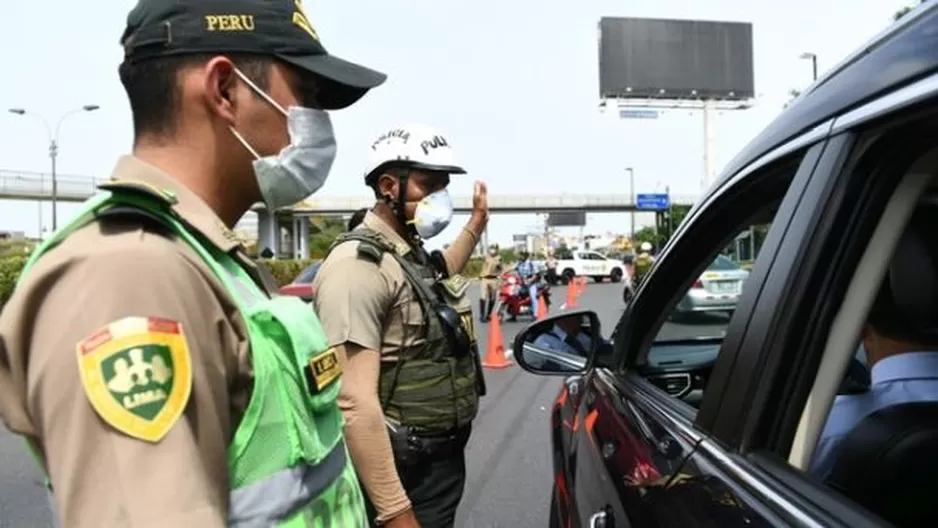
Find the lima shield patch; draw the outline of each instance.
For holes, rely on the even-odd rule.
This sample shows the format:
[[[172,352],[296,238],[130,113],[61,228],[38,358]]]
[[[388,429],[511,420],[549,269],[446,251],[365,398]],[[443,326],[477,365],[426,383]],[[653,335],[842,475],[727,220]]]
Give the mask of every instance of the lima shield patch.
[[[191,392],[192,379],[190,351],[181,324],[175,321],[150,317],[129,317],[111,323],[78,344],[76,349],[82,383],[90,403],[103,420],[116,429],[132,437],[151,442],[158,442],[164,437],[183,413]]]

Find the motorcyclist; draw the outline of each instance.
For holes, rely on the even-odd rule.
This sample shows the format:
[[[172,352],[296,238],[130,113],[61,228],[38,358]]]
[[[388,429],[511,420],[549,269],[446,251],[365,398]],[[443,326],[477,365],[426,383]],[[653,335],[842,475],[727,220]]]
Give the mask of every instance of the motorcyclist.
[[[634,262],[634,282],[636,286],[641,283],[641,282],[647,274],[655,260],[653,256],[649,253],[652,251],[652,245],[648,242],[643,242],[640,247],[640,252]]]
[[[519,254],[519,259],[515,266],[515,270],[520,276],[522,280],[528,289],[531,301],[531,308],[532,314],[536,314],[538,309],[538,286],[536,278],[537,270],[527,251],[521,251]]]

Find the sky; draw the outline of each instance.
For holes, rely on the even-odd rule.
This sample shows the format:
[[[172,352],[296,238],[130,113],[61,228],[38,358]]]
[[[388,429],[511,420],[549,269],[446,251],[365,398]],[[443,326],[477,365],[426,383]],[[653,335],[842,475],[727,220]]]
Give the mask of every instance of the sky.
[[[602,16],[696,19],[753,23],[756,101],[753,109],[719,113],[713,128],[717,172],[766,125],[780,113],[791,89],[802,89],[811,83],[811,62],[798,58],[803,51],[816,53],[821,74],[890,25],[893,13],[913,0],[839,0],[770,2],[766,0],[671,0],[667,2],[486,0],[441,2],[428,0],[352,0],[328,2],[305,0],[307,14],[329,52],[388,73],[389,80],[354,106],[332,114],[340,152],[321,196],[368,196],[362,177],[366,149],[382,131],[400,124],[418,121],[436,126],[448,139],[470,174],[454,178],[450,188],[453,195],[471,195],[473,180],[485,180],[491,195],[630,194],[625,167],[634,167],[635,192],[656,192],[669,187],[673,195],[699,195],[703,166],[703,127],[701,115],[683,110],[668,111],[656,120],[621,120],[615,112],[599,112],[597,24]],[[118,41],[135,0],[88,2],[45,0],[41,2],[8,2],[0,26],[0,42],[7,74],[0,86],[0,108],[23,108],[46,119],[53,130],[62,114],[86,104],[100,105],[99,111],[69,116],[59,131],[58,174],[107,178],[118,156],[129,152],[132,136],[130,111],[116,72],[122,55]],[[39,120],[4,112],[0,114],[0,170],[49,171],[48,136]],[[0,229],[37,234],[40,208],[33,202],[0,201]],[[538,228],[543,216],[496,214],[490,219],[489,239],[506,245],[514,234]],[[587,233],[629,232],[629,214],[588,214]],[[467,218],[456,216],[449,228],[431,242],[437,246],[453,239]],[[59,204],[59,226],[75,211],[76,204]],[[51,224],[51,206],[46,203],[42,217],[47,230]],[[638,214],[639,227],[652,221],[651,214]]]

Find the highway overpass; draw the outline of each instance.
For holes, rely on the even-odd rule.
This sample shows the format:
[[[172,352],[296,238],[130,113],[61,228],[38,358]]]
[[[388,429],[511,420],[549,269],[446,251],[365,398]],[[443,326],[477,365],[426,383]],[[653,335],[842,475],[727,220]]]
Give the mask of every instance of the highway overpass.
[[[279,247],[277,232],[286,229],[293,235],[288,238],[295,241],[293,253],[303,256],[309,253],[305,243],[310,223],[298,219],[316,215],[347,215],[363,207],[369,207],[374,204],[375,198],[364,193],[360,196],[314,196],[302,203],[279,211],[272,217],[261,203],[252,208],[257,213],[258,247]],[[625,193],[564,193],[551,195],[513,195],[493,194],[489,195],[489,208],[492,213],[530,214],[571,211],[584,211],[588,213],[628,212],[636,209],[630,195]],[[0,200],[51,201],[52,182],[49,174],[33,172],[0,170]],[[57,178],[57,200],[61,202],[82,202],[95,193],[97,186],[108,179],[59,174]],[[453,199],[456,213],[469,213],[472,207],[472,197],[455,195]],[[698,196],[684,195],[672,195],[672,204],[692,205]]]
[[[554,195],[511,195],[493,194],[488,198],[491,212],[510,213],[543,213],[555,211],[585,211],[590,213],[609,212],[627,212],[635,209],[630,196],[626,193],[565,193]],[[12,200],[51,201],[52,189],[51,177],[47,174],[32,172],[0,170],[0,199]],[[313,196],[306,202],[280,212],[298,217],[327,214],[349,214],[360,208],[372,205],[375,201],[372,196],[364,194],[360,196]],[[57,177],[57,200],[63,202],[82,202],[95,192],[97,185],[108,180],[81,176],[61,175]],[[469,213],[472,205],[470,196],[453,196],[454,205],[457,213]],[[684,196],[676,195],[672,197],[672,203],[690,205],[696,200],[696,196]],[[254,210],[262,210],[264,206],[258,205]]]

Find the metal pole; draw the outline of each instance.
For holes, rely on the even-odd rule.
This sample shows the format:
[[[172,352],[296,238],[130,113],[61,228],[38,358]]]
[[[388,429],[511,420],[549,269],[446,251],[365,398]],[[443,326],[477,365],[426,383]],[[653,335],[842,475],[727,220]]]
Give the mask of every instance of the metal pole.
[[[817,55],[816,54],[812,54],[811,56],[812,62],[813,80],[816,81],[818,77]]]
[[[668,197],[668,228],[669,238],[673,236],[673,203],[670,196],[670,187],[666,185],[666,193]]]
[[[51,162],[52,194],[51,193],[52,207],[52,233],[56,232],[57,228],[57,175],[56,162],[58,145],[55,137],[50,143],[49,151]]]
[[[704,152],[703,156],[704,170],[704,175],[702,182],[701,191],[704,192],[709,188],[714,171],[713,166],[713,143],[712,121],[715,102],[712,100],[706,100],[703,102]]]
[[[636,199],[634,183],[634,172],[633,168],[629,167],[625,170],[629,172],[630,178],[630,187],[631,201],[632,209],[630,214],[631,216],[631,236],[634,245],[635,227],[635,213]]]
[[[41,199],[37,200],[38,210],[38,225],[37,238],[41,241],[43,238],[43,209],[42,207],[43,203]],[[40,186],[39,193],[41,198],[43,193],[44,181],[44,177],[42,173],[40,173]]]

